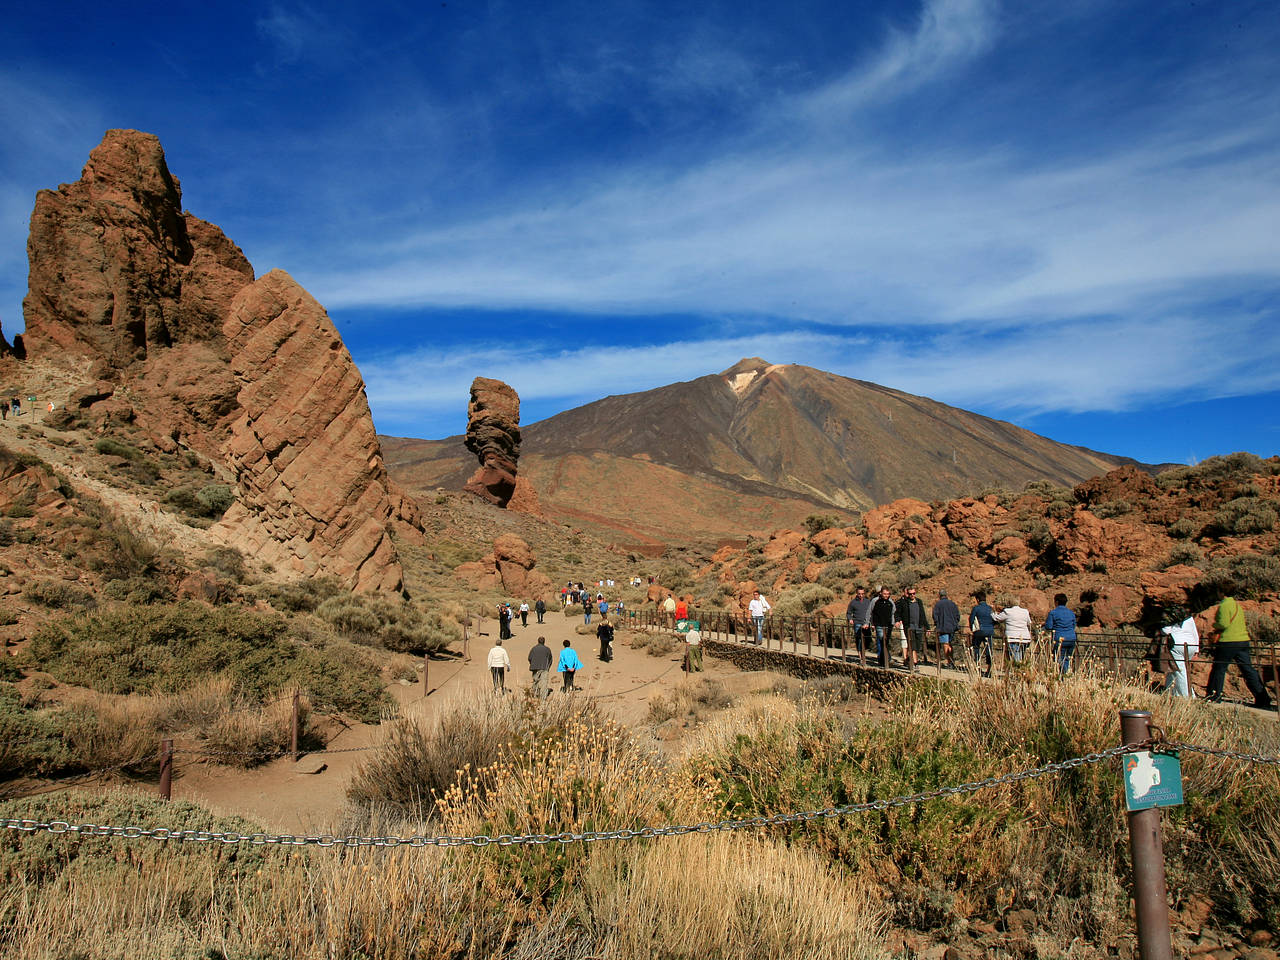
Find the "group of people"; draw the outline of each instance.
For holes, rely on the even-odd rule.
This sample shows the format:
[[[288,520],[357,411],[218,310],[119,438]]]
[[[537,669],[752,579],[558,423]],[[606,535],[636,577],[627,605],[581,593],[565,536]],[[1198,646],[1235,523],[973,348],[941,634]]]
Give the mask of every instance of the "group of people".
[[[511,628],[516,616],[519,616],[522,627],[527,627],[528,619],[531,607],[527,601],[522,601],[517,608],[508,602],[498,603],[497,618],[499,622],[499,638],[503,640],[511,639],[513,635]],[[536,615],[538,625],[543,623],[547,605],[544,600],[539,597],[532,605],[532,610]]]
[[[0,398],[0,419],[7,420],[8,414],[12,411],[15,416],[21,416],[21,400],[19,396],[15,395],[11,398]]]
[[[1003,623],[1008,657],[1016,665],[1024,662],[1037,635],[1046,637],[1062,674],[1071,671],[1077,643],[1078,618],[1064,593],[1055,594],[1053,607],[1039,627],[1016,597],[998,610],[988,603],[985,591],[978,590],[967,618],[970,654],[985,676],[990,676],[993,667],[992,642],[998,624]],[[858,652],[873,652],[880,667],[891,667],[891,640],[896,637],[902,647],[902,669],[915,671],[918,663],[929,663],[926,636],[931,621],[914,585],[894,601],[888,586],[881,586],[873,598],[860,586],[846,608],[846,621],[853,626]],[[1229,666],[1236,664],[1258,708],[1270,708],[1273,703],[1252,663],[1245,619],[1238,602],[1229,594],[1220,602],[1215,621],[1213,659],[1205,696],[1214,702],[1221,699]],[[1200,640],[1194,617],[1180,608],[1170,608],[1147,656],[1155,669],[1164,674],[1163,690],[1182,697],[1194,696],[1189,681],[1189,665],[1199,652]],[[942,589],[930,612],[944,666],[956,668],[954,653],[962,622],[960,609]],[[750,611],[759,638],[767,601],[759,612],[754,599]]]
[[[528,660],[532,683],[532,691],[536,697],[544,698],[550,695],[550,671],[552,663],[552,652],[544,636],[539,636],[528,654]],[[488,652],[487,663],[490,670],[494,691],[500,694],[507,694],[506,677],[512,666],[509,654],[503,645],[503,638],[499,638]],[[564,639],[556,667],[562,678],[562,691],[567,693],[575,690],[574,679],[576,673],[583,665],[569,639]]]

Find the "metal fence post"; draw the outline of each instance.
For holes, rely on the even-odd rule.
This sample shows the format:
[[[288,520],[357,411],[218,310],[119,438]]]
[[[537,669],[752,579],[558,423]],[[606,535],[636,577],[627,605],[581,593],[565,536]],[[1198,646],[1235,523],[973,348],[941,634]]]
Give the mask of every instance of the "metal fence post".
[[[173,743],[172,739],[162,739],[160,743],[159,752],[160,775],[159,782],[159,797],[166,800],[171,800],[171,790]]]
[[[296,763],[300,756],[298,747],[300,719],[299,691],[295,690],[292,697],[291,731],[290,746],[290,750]]]
[[[428,696],[429,686],[429,654],[423,654],[423,691],[422,695],[424,699]]]
[[[1171,938],[1166,880],[1161,833],[1161,815],[1158,806],[1127,813],[1140,960],[1172,960]],[[1123,744],[1142,743],[1150,737],[1150,715],[1149,711],[1125,710],[1120,712]]]

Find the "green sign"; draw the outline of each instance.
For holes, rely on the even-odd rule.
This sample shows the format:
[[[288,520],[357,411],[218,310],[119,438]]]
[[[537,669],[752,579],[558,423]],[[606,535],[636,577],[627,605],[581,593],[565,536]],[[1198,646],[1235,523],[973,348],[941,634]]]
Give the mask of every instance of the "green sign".
[[[1156,807],[1178,806],[1183,803],[1182,783],[1180,762],[1177,756],[1170,754],[1154,754],[1148,751],[1141,751],[1126,756],[1124,760],[1124,778],[1126,805],[1130,812]]]
[[[691,630],[700,631],[700,621],[687,620],[677,620],[675,627],[676,631],[682,633],[686,633]]]

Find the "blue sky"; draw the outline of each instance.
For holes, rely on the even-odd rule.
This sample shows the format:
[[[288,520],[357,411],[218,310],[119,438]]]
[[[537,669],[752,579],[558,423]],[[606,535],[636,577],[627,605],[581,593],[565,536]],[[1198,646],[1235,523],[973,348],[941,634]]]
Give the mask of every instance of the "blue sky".
[[[159,135],[190,211],[221,226],[259,270],[286,269],[328,308],[362,370],[380,432],[436,438],[464,430],[468,383],[477,374],[505,379],[521,394],[524,423],[591,400],[720,371],[745,356],[812,365],[1014,421],[1053,438],[1152,461],[1184,462],[1238,449],[1280,452],[1280,33],[1276,3],[939,0],[927,3],[383,2],[10,4],[0,41],[0,322],[7,338],[20,331],[27,223],[36,190],[73,180],[105,129],[129,126]]]

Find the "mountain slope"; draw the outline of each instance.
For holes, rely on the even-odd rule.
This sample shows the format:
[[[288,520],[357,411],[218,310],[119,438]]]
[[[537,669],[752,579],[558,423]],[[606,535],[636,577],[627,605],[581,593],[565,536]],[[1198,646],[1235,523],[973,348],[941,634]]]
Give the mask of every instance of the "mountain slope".
[[[1133,461],[1059,443],[1013,425],[902,392],[799,365],[773,365],[752,357],[721,373],[634,394],[608,397],[525,427],[519,474],[533,482],[547,515],[598,523],[657,542],[676,535],[715,539],[762,532],[817,510],[861,510],[902,497],[936,500],[987,486],[1019,486],[1037,478],[1068,485]],[[429,441],[383,438],[383,447],[391,475],[411,490],[458,486],[471,465],[459,438]]]

